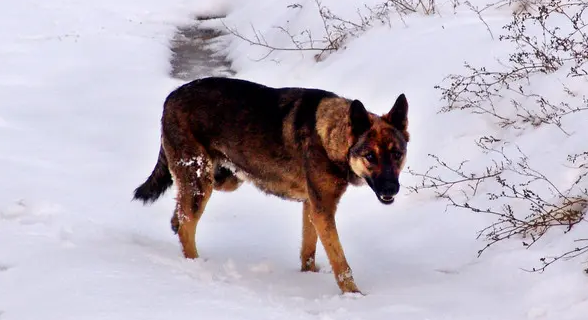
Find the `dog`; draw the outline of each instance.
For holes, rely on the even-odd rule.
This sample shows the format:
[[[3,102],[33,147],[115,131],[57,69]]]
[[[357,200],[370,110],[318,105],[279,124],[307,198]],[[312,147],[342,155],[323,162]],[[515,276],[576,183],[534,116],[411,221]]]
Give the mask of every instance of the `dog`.
[[[369,185],[381,204],[392,204],[400,188],[399,175],[404,166],[409,138],[407,113],[408,103],[404,93],[400,94],[389,112],[381,116],[368,112],[361,101],[342,97],[332,92],[311,88],[289,87],[276,88],[241,79],[217,77],[209,77],[194,80],[176,88],[165,99],[161,121],[161,144],[157,163],[146,181],[134,190],[133,200],[141,200],[145,205],[154,202],[175,182],[177,188],[176,205],[171,221],[172,229],[179,237],[184,257],[192,259],[199,257],[195,242],[197,226],[213,190],[228,192],[236,190],[244,181],[248,181],[264,193],[303,203],[303,219],[302,242],[300,253],[301,271],[318,271],[315,262],[316,243],[319,238],[324,246],[338,286],[343,293],[354,292],[361,293],[356,284],[339,239],[335,221],[335,213],[340,199],[349,185]]]

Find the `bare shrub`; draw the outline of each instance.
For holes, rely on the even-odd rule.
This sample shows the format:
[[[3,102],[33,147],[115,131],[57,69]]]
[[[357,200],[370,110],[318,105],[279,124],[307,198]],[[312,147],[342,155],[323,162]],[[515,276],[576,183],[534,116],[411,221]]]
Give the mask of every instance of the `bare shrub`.
[[[588,206],[588,189],[578,187],[587,184],[586,177],[588,173],[588,160],[585,154],[567,156],[570,162],[577,165],[581,172],[569,190],[560,190],[542,173],[531,166],[528,158],[517,146],[518,158],[506,156],[503,145],[500,149],[489,145],[498,141],[492,137],[484,137],[477,142],[485,152],[497,155],[492,161],[492,165],[487,166],[483,172],[469,172],[463,169],[465,161],[456,166],[452,166],[433,155],[429,155],[438,163],[424,173],[418,173],[409,168],[409,173],[420,178],[420,183],[409,188],[413,192],[432,189],[436,197],[448,200],[448,206],[496,216],[497,221],[479,231],[478,236],[490,240],[487,245],[477,253],[481,255],[487,248],[500,241],[516,237],[521,237],[523,246],[530,247],[539,240],[553,227],[564,227],[564,232],[570,231],[572,227],[584,220]],[[485,198],[490,205],[483,206],[475,203],[482,182],[487,190],[494,190],[485,193]],[[449,176],[448,172],[452,172],[453,179],[444,178],[440,175]],[[535,190],[547,189],[549,193],[540,193]],[[524,212],[513,208],[526,208]]]
[[[388,0],[383,3],[376,6],[377,10],[381,12],[388,12],[392,10],[402,14],[416,13],[420,12],[426,15],[429,15],[437,13],[437,6],[435,0]],[[454,3],[454,7],[458,4]]]
[[[500,36],[499,40],[511,43],[515,49],[497,68],[477,67],[466,63],[466,74],[453,74],[444,79],[448,85],[436,86],[446,103],[440,112],[468,111],[475,115],[483,115],[495,120],[499,130],[518,130],[552,124],[568,135],[562,121],[567,116],[588,110],[588,98],[580,96],[562,84],[560,99],[551,99],[531,85],[531,80],[538,75],[587,79],[588,43],[586,16],[588,3],[571,1],[551,0],[540,3],[528,3],[526,9],[515,11],[511,22],[504,27],[506,34]],[[424,173],[408,170],[421,181],[410,189],[413,193],[431,189],[437,197],[447,200],[449,207],[464,209],[477,213],[494,215],[497,220],[479,232],[478,236],[487,240],[487,244],[479,251],[479,255],[492,245],[505,240],[515,238],[520,239],[524,247],[531,247],[552,229],[561,229],[566,234],[575,226],[585,221],[588,207],[588,151],[567,156],[568,164],[577,169],[577,177],[566,190],[561,190],[547,176],[530,165],[530,159],[517,147],[506,141],[490,136],[484,136],[477,141],[477,145],[492,163],[481,172],[471,172],[464,169],[464,161],[457,165],[450,164],[435,155],[430,155],[437,163]],[[576,257],[588,252],[588,239],[576,239],[579,246],[554,257],[542,257],[540,266],[530,271],[542,271],[551,264],[562,259]],[[485,198],[478,192],[481,188],[486,189]]]
[[[334,13],[319,0],[314,0],[323,26],[322,34],[315,38],[309,28],[299,32],[293,32],[286,26],[276,26],[275,28],[287,35],[290,40],[290,46],[276,46],[268,42],[260,31],[251,25],[253,36],[247,36],[238,30],[230,27],[223,23],[228,32],[251,45],[258,46],[268,49],[267,53],[258,60],[263,60],[276,51],[312,51],[317,52],[314,57],[316,61],[320,61],[328,54],[343,49],[348,41],[359,36],[376,25],[387,25],[391,28],[391,15],[394,11],[400,18],[411,13],[422,13],[426,15],[435,14],[437,10],[435,0],[388,0],[372,7],[365,5],[364,10],[357,9],[357,17],[353,19],[346,19]],[[293,9],[300,9],[304,7],[300,4],[295,3],[287,7]]]
[[[588,73],[586,67],[588,60],[588,35],[585,31],[587,24],[584,13],[588,8],[588,2],[564,2],[560,0],[551,0],[549,3],[538,7],[537,13],[524,12],[514,13],[512,22],[503,27],[509,33],[499,36],[499,40],[513,43],[517,49],[509,55],[508,61],[500,61],[504,68],[500,70],[489,70],[485,67],[475,67],[466,63],[467,75],[453,74],[445,79],[450,81],[448,86],[437,86],[447,104],[441,111],[468,110],[477,114],[486,114],[494,117],[502,127],[519,126],[530,123],[536,126],[543,124],[555,124],[561,128],[561,118],[566,115],[588,109],[588,101],[585,96],[579,105],[571,106],[565,102],[552,102],[540,93],[532,92],[529,83],[530,77],[536,74],[550,74],[564,69],[569,77],[586,77]],[[497,109],[495,103],[505,97],[505,92],[510,97],[511,105],[517,112],[515,117],[511,116],[512,108]],[[564,86],[562,88],[570,98],[575,98],[574,93]],[[541,36],[530,34],[527,30],[541,29]],[[526,98],[530,98],[535,101],[530,107]]]

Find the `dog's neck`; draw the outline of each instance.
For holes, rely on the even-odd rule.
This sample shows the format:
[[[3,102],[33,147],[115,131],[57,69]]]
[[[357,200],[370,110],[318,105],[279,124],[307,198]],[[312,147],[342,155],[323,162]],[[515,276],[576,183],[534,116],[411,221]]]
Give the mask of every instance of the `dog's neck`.
[[[351,126],[349,118],[349,107],[350,101],[343,98],[326,98],[319,104],[316,115],[316,129],[319,137],[330,159],[335,162],[343,162],[347,163],[347,155],[348,151],[351,146]]]

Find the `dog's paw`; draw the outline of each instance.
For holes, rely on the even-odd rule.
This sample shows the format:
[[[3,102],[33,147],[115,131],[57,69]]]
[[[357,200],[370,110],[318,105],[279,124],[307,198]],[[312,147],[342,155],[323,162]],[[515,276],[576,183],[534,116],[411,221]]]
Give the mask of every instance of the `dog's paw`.
[[[301,272],[319,272],[320,270],[320,265],[316,264],[316,262],[314,258],[309,258],[307,261],[302,264],[301,268]]]
[[[317,272],[317,273],[321,270],[320,266],[314,265],[312,266],[305,266],[301,267],[301,272]]]

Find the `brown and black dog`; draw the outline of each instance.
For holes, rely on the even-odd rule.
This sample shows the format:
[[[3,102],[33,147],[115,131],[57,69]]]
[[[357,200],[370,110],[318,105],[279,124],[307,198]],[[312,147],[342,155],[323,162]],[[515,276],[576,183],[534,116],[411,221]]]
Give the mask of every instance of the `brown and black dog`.
[[[149,178],[134,191],[134,198],[147,203],[155,201],[175,182],[178,190],[175,210],[171,221],[172,229],[178,234],[185,258],[198,258],[195,240],[196,227],[213,190],[230,191],[236,190],[245,179],[266,193],[303,203],[302,245],[300,254],[302,271],[317,271],[315,260],[316,243],[319,237],[325,249],[339,287],[344,292],[359,292],[346,259],[336,228],[335,214],[338,203],[349,184],[360,185],[366,181],[382,204],[391,204],[399,190],[399,175],[404,165],[409,135],[407,131],[407,101],[404,94],[399,95],[389,113],[379,116],[367,111],[359,100],[350,100],[324,90],[305,88],[273,88],[244,80],[214,77],[209,77],[186,83],[169,94],[164,104],[161,126],[161,145],[158,161]]]

